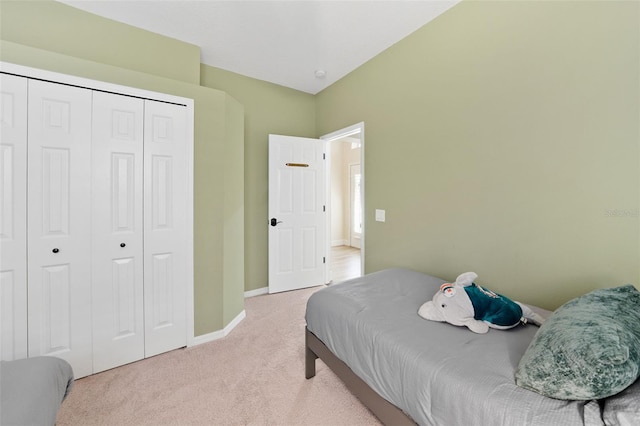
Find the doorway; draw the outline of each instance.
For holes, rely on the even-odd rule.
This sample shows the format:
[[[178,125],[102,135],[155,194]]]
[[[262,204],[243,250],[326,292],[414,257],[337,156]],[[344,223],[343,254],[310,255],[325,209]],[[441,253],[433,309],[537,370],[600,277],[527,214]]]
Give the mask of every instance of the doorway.
[[[364,275],[364,204],[364,122],[354,125],[320,137],[327,142],[327,203],[328,207],[327,222],[327,252],[330,253],[328,265],[328,283],[335,283]]]

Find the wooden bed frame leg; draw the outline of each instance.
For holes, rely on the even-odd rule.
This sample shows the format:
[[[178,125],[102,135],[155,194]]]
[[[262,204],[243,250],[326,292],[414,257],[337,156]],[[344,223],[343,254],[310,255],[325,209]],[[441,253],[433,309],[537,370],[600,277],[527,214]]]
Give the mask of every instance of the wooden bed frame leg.
[[[306,379],[310,379],[316,375],[315,360],[319,357],[309,348],[308,335],[309,331],[306,329],[305,338],[305,375]]]

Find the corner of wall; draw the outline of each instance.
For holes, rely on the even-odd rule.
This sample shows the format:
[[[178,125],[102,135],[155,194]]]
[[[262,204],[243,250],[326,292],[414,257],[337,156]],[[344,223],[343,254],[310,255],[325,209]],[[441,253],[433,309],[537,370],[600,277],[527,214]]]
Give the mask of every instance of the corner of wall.
[[[224,184],[224,225],[223,296],[223,321],[225,325],[236,318],[239,312],[244,310],[245,267],[244,208],[244,107],[231,96],[225,95],[225,113]]]

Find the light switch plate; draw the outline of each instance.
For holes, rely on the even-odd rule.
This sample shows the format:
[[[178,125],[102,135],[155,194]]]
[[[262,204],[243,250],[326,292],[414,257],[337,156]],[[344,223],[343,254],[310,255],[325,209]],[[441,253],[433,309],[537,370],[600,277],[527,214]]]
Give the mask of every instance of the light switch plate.
[[[386,211],[385,210],[377,209],[375,211],[375,220],[381,222],[385,222]]]

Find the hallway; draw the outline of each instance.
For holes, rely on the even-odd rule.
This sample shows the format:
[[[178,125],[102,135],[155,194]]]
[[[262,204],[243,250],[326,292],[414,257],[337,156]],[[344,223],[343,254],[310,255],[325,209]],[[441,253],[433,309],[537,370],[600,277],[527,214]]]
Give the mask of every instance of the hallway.
[[[331,284],[346,280],[352,278],[357,277],[361,275],[361,253],[360,249],[348,246],[336,246],[331,248],[331,252],[330,256],[331,266],[330,276]]]

